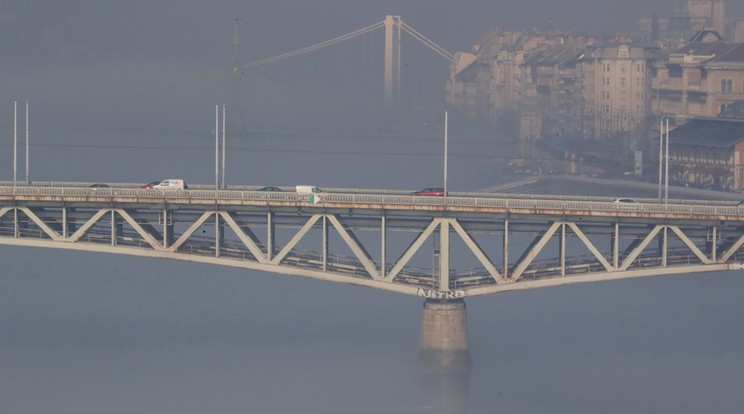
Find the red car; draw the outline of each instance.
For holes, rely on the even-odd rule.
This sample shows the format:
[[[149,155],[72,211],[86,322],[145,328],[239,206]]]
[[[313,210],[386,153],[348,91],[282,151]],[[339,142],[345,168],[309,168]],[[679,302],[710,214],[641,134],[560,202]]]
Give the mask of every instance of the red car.
[[[410,195],[417,196],[444,196],[444,188],[436,187],[438,188],[426,188],[422,190],[410,193],[412,194]]]

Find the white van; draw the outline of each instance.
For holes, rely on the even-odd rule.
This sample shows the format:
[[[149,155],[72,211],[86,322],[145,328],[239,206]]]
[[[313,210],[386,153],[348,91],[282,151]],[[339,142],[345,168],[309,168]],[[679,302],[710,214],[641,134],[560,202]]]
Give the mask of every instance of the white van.
[[[161,181],[158,183],[151,186],[151,188],[156,189],[177,190],[181,190],[188,189],[188,187],[183,179],[167,179]]]
[[[297,185],[296,188],[296,192],[302,194],[307,194],[320,193],[321,191],[318,187],[310,185]]]
[[[307,196],[306,201],[310,202],[311,204],[315,204],[320,203],[321,199],[320,195],[321,191],[318,187],[310,185],[296,185],[296,193],[304,198]]]

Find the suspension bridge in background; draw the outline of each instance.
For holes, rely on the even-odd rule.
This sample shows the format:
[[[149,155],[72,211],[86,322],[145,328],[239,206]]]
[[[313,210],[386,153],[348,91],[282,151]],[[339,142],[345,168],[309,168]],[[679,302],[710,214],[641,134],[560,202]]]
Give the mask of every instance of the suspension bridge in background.
[[[384,29],[385,36],[384,45],[384,95],[386,104],[391,105],[400,96],[401,74],[401,33],[407,33],[443,58],[451,64],[455,61],[455,56],[404,22],[400,16],[389,15],[382,21],[334,38],[299,49],[267,58],[254,61],[244,64],[239,64],[238,51],[240,45],[237,24],[235,30],[233,45],[234,49],[233,65],[233,72],[238,78],[244,69],[248,69],[280,61],[286,59],[314,52],[326,47],[334,45],[375,31],[379,29]]]

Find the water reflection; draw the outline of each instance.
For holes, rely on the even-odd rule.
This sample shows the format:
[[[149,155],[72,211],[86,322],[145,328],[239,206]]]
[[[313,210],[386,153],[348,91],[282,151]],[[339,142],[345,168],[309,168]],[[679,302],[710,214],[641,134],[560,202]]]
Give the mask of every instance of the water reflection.
[[[467,412],[468,389],[470,378],[470,356],[467,335],[467,316],[465,302],[461,300],[446,302],[427,300],[424,304],[421,323],[421,335],[418,368],[419,394],[421,405],[433,413],[446,413],[463,414]]]

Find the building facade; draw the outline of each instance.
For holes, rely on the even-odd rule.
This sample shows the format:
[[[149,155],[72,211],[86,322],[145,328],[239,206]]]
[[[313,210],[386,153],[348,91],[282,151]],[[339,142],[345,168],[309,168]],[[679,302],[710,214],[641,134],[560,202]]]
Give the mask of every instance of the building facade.
[[[598,140],[615,139],[622,136],[638,137],[646,132],[648,122],[647,118],[650,101],[648,91],[650,83],[649,66],[658,53],[657,47],[625,43],[608,44],[587,48],[582,60],[583,84],[583,93],[586,122],[586,138]]]
[[[744,119],[733,119],[717,120],[693,120],[672,130],[669,135],[669,173],[670,183],[678,185],[725,191],[744,191]]]
[[[691,42],[669,54],[667,58],[653,65],[651,85],[652,102],[651,108],[655,116],[673,118],[678,125],[694,118],[715,118],[729,105],[738,100],[744,99],[744,43],[728,43],[720,41],[720,37],[714,41],[701,35]]]

